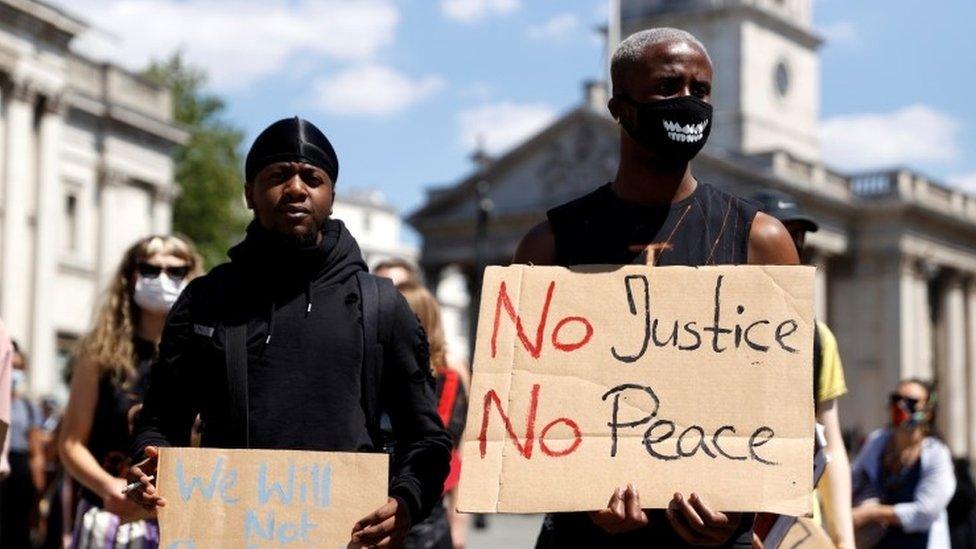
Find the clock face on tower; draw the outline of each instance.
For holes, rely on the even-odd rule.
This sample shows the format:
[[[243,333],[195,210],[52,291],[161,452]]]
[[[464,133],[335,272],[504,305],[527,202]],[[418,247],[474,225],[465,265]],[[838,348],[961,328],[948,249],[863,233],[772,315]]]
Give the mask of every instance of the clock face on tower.
[[[790,90],[791,82],[791,78],[790,69],[786,59],[780,59],[775,65],[773,77],[774,79],[775,88],[780,98],[785,98]]]

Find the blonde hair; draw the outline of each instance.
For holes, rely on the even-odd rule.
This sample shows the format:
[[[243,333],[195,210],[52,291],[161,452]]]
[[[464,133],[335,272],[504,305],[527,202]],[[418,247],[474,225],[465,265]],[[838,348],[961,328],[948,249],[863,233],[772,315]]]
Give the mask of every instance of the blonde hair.
[[[202,260],[191,241],[182,237],[155,235],[141,239],[127,249],[104,294],[95,315],[92,328],[79,344],[77,357],[97,363],[102,374],[109,373],[117,384],[125,386],[133,380],[136,372],[134,338],[140,317],[139,308],[133,299],[135,277],[138,264],[157,254],[172,255],[188,262],[189,271],[186,280],[190,280],[202,273]]]
[[[447,368],[446,349],[445,337],[439,304],[434,296],[422,285],[413,281],[408,281],[397,285],[397,288],[404,297],[411,308],[418,317],[428,337],[431,367],[432,372],[437,376],[442,375]]]

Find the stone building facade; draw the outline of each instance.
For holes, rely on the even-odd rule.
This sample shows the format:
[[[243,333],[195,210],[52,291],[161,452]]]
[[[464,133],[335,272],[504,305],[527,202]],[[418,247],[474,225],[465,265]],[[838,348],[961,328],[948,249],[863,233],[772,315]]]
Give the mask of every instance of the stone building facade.
[[[189,136],[173,122],[170,93],[118,67],[92,61],[70,51],[72,41],[87,25],[72,15],[38,0],[0,0],[0,316],[31,357],[30,388],[36,394],[58,389],[62,367],[74,340],[87,330],[100,292],[126,247],[142,235],[170,232],[172,203],[177,195],[171,152]]]
[[[841,348],[850,394],[840,405],[843,427],[859,434],[885,424],[887,393],[901,377],[936,379],[940,388],[941,430],[953,453],[976,458],[976,198],[905,168],[858,174],[841,173],[823,165],[818,137],[820,72],[817,50],[821,42],[811,26],[812,0],[620,0],[618,17],[609,23],[611,40],[645,28],[671,26],[688,29],[705,43],[714,61],[714,126],[709,144],[694,162],[696,177],[744,197],[766,187],[792,193],[821,223],[821,230],[807,238],[817,270],[817,316],[831,324]],[[508,264],[522,234],[545,217],[546,209],[585,193],[612,179],[616,169],[619,128],[606,110],[607,89],[603,83],[587,83],[581,104],[535,135],[498,158],[481,160],[475,170],[452,185],[430,190],[426,204],[408,218],[423,237],[422,263],[432,283],[445,268],[464,273],[472,290],[477,279],[479,248],[488,264]],[[479,228],[478,215],[486,201],[492,206],[487,224]]]

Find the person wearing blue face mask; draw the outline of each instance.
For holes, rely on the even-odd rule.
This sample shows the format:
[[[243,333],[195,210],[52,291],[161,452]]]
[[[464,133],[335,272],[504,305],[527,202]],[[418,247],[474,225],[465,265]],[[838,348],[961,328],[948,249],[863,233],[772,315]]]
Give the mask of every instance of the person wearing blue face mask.
[[[36,524],[40,494],[44,486],[44,460],[41,433],[42,416],[38,407],[27,395],[27,358],[15,341],[13,343],[11,381],[12,392],[11,405],[11,421],[9,435],[9,473],[0,484],[0,547],[29,547],[31,526]]]
[[[695,178],[690,161],[702,150],[712,129],[712,63],[704,46],[693,35],[680,29],[658,28],[638,32],[620,43],[611,59],[612,96],[607,107],[620,126],[619,166],[615,179],[585,196],[550,210],[545,221],[531,229],[518,246],[513,262],[541,265],[621,264],[638,263],[650,265],[798,264],[798,256],[791,237],[781,223],[752,204]],[[627,547],[752,546],[752,516],[719,511],[698,495],[677,487],[667,510],[643,510],[637,489],[627,485],[610,494],[607,508],[597,512],[548,515],[536,546],[540,548],[583,547]]]
[[[121,492],[127,482],[122,478],[128,465],[127,456],[133,421],[141,406],[148,379],[149,368],[156,355],[167,314],[187,283],[202,272],[202,260],[188,240],[174,236],[151,236],[139,240],[127,250],[109,285],[102,304],[95,316],[93,328],[80,343],[72,367],[69,401],[63,417],[59,440],[60,455],[65,468],[81,486],[73,537],[73,547],[115,547],[117,542],[152,548],[158,544],[158,528],[143,508],[127,500]]]

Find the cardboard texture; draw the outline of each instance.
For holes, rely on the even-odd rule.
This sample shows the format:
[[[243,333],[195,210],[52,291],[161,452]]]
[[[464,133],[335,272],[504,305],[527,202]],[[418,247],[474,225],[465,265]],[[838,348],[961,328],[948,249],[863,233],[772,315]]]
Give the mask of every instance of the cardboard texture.
[[[158,510],[162,547],[169,549],[197,549],[221,547],[348,547],[354,523],[387,502],[388,456],[383,454],[181,448],[162,448],[159,459],[157,488],[168,504]]]
[[[835,549],[836,547],[824,530],[810,519],[806,518],[800,518],[796,520],[784,539],[778,546],[778,549]],[[770,549],[777,549],[766,545],[766,547]]]
[[[728,511],[763,511],[799,516],[811,513],[814,420],[812,383],[813,267],[698,267],[592,266],[574,268],[514,266],[487,268],[482,292],[468,420],[462,447],[462,469],[458,509],[464,512],[502,512],[525,513],[598,510],[605,507],[616,486],[636,485],[644,508],[665,508],[675,492],[698,492],[713,508]]]

